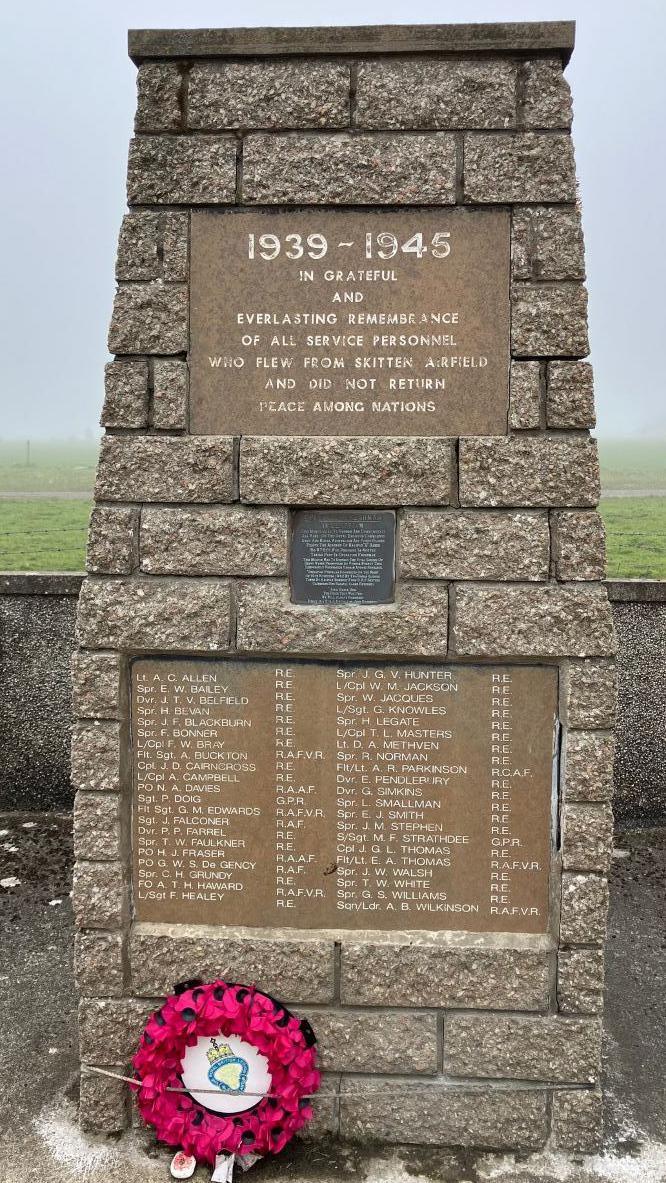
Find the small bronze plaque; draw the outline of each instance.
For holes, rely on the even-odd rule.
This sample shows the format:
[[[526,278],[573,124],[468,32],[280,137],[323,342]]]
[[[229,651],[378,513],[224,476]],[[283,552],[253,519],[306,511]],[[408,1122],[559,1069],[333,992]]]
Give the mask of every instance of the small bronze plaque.
[[[193,212],[191,238],[190,402],[191,430],[195,434],[254,435],[447,436],[507,433],[509,350],[509,213],[502,211],[431,209],[308,210],[272,210]]]
[[[395,512],[379,510],[303,510],[294,512],[292,519],[290,562],[291,597],[293,602],[306,604],[385,603],[394,600],[395,558]]]
[[[554,735],[558,671],[548,667],[464,666],[400,663],[337,665],[333,663],[154,659],[134,662],[132,680],[134,908],[139,920],[183,923],[314,928],[455,930],[542,933],[548,930]]]

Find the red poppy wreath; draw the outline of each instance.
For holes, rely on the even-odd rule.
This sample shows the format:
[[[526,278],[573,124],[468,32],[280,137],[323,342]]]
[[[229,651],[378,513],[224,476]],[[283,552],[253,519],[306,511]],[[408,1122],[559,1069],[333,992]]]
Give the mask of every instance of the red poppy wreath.
[[[158,1139],[200,1160],[213,1164],[217,1155],[224,1152],[260,1155],[279,1152],[290,1139],[313,1115],[309,1098],[319,1087],[314,1034],[308,1023],[291,1014],[280,1002],[254,988],[218,981],[206,984],[191,981],[178,988],[149,1019],[133,1060],[138,1106],[143,1119],[155,1128]]]

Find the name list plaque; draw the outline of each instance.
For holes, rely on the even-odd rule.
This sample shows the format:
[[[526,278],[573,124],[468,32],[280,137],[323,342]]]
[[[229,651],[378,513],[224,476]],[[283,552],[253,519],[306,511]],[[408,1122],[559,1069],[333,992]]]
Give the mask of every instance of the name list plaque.
[[[413,663],[343,664],[302,661],[136,660],[132,667],[133,875],[135,914],[140,921],[312,928],[410,929],[542,933],[548,930],[552,784],[558,671],[550,667],[504,666],[467,667]]]
[[[196,211],[192,213],[190,279],[190,412],[192,433],[211,435],[441,436],[506,434],[508,409],[510,232],[508,212],[409,208],[405,210]]]
[[[385,603],[394,600],[396,518],[393,510],[299,510],[292,514],[290,557],[291,601],[304,604]]]

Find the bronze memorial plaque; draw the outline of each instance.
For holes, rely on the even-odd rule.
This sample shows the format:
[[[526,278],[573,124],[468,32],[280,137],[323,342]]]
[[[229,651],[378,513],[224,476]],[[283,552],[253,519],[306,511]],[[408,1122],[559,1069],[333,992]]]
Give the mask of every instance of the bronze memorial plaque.
[[[272,210],[193,212],[191,236],[190,389],[191,432],[198,434],[443,436],[501,434],[507,432],[510,315],[509,298],[510,233],[508,212],[410,208],[406,210],[309,210],[286,211]]]
[[[543,933],[548,929],[554,739],[558,672],[552,667],[444,665],[382,662],[352,665],[312,661],[136,660],[132,674],[134,907],[137,919],[194,924]]]
[[[385,603],[394,601],[396,516],[393,510],[315,510],[296,510],[292,515],[290,550],[290,581],[292,602],[306,604]]]

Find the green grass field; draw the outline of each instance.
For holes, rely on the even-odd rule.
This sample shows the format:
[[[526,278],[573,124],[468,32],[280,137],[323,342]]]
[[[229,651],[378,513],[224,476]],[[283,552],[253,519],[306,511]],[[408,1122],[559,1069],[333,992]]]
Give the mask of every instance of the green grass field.
[[[25,442],[0,442],[0,571],[81,571],[84,567],[86,529],[90,510],[98,441],[32,441],[28,454]],[[600,508],[607,530],[609,578],[637,578],[666,579],[666,441],[600,441],[603,496]]]

